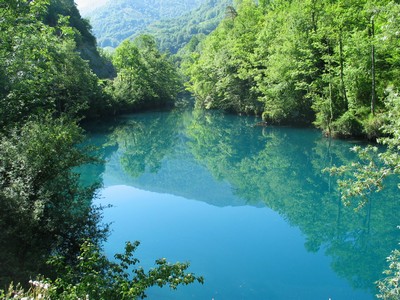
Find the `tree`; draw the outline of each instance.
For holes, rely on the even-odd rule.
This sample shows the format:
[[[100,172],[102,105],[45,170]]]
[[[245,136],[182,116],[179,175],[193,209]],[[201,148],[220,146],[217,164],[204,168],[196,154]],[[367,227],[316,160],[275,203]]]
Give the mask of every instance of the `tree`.
[[[114,81],[112,94],[118,104],[126,109],[133,109],[155,107],[159,107],[164,105],[169,102],[174,101],[180,88],[180,79],[175,67],[165,54],[161,54],[157,49],[154,38],[145,35],[138,38],[133,42],[129,41],[125,41],[117,48],[113,57],[113,61],[118,73],[117,77]]]
[[[237,10],[233,7],[229,7],[226,17],[214,32],[201,42],[199,46],[200,53],[193,53],[193,64],[184,70],[186,74],[190,79],[187,85],[188,89],[196,96],[196,104],[207,109],[221,109],[233,112],[260,113],[260,105],[257,98],[257,92],[255,89],[254,70],[251,59],[255,44],[258,25],[263,16],[253,1],[243,1],[239,6]]]
[[[82,244],[77,260],[77,265],[72,266],[65,262],[63,257],[55,256],[50,260],[50,264],[57,269],[60,276],[54,280],[48,279],[30,280],[30,287],[28,291],[24,291],[19,285],[15,288],[11,285],[8,291],[0,290],[0,299],[43,299],[47,300],[54,299],[108,299],[112,300],[127,299],[146,299],[146,290],[150,287],[168,285],[171,289],[175,289],[180,285],[186,285],[196,282],[203,283],[203,278],[187,272],[189,263],[181,263],[169,264],[164,257],[156,261],[156,267],[146,272],[141,268],[133,267],[140,261],[132,255],[139,245],[139,242],[131,243],[127,241],[124,253],[116,254],[114,262],[107,259],[96,244],[87,241]]]
[[[82,148],[76,147],[82,140],[82,131],[75,122],[70,122],[65,118],[53,120],[48,116],[41,118],[34,118],[19,128],[15,128],[6,136],[0,136],[0,207],[2,236],[0,249],[7,251],[16,255],[5,255],[2,266],[3,280],[9,276],[15,280],[41,270],[46,270],[44,262],[51,253],[59,253],[69,258],[75,254],[83,240],[89,238],[94,242],[102,240],[105,236],[105,231],[99,227],[99,214],[91,205],[91,200],[99,183],[86,187],[81,187],[79,183],[79,175],[74,172],[74,168],[84,163],[93,162],[94,158],[87,156]]]
[[[50,112],[56,115],[66,114],[79,119],[101,94],[97,82],[97,77],[91,72],[87,62],[83,61],[76,50],[74,39],[74,30],[68,26],[68,17],[60,18],[57,26],[52,28],[41,21],[46,12],[47,2],[42,0],[33,2],[27,1],[10,0],[4,3],[4,20],[1,24],[1,36],[3,41],[0,46],[0,66],[2,70],[2,75],[0,91],[0,128],[25,120],[30,115],[37,115],[43,112]]]
[[[291,3],[283,1],[275,3],[274,8],[268,11],[259,36],[256,49],[259,73],[256,78],[258,90],[260,94],[259,100],[264,104],[263,118],[273,122],[288,122],[307,123],[314,118],[311,108],[311,98],[308,94],[311,88],[311,84],[320,73],[320,56],[313,43],[313,38],[317,25],[317,14],[321,12],[313,1],[301,2],[295,1]]]
[[[314,0],[304,1],[246,1],[237,2],[214,32],[204,39],[182,65],[189,80],[187,87],[196,97],[198,105],[208,108],[222,109],[235,112],[245,112],[262,113],[263,117],[271,122],[280,123],[284,122],[309,124],[313,123],[328,135],[339,136],[364,136],[373,139],[382,135],[380,128],[383,123],[382,114],[386,109],[383,104],[386,97],[386,89],[395,82],[398,84],[398,41],[395,29],[397,25],[398,4],[386,0],[374,1],[365,0],[337,1]],[[261,101],[262,108],[256,101]]]

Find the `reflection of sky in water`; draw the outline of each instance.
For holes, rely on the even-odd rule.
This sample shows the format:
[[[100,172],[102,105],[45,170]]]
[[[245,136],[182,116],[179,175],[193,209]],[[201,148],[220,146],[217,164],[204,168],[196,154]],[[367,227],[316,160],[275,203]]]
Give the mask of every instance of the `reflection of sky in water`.
[[[115,152],[109,159],[106,165],[106,169],[102,176],[104,186],[107,187],[115,185],[127,185],[136,187],[145,190],[162,193],[170,193],[190,199],[196,199],[219,206],[230,205],[243,205],[246,201],[234,195],[231,185],[227,182],[222,180],[218,181],[214,179],[204,166],[199,165],[189,153],[182,151],[178,157],[169,157],[161,162],[161,167],[156,174],[147,171],[135,179],[126,174],[119,162],[120,158],[120,152]]]
[[[171,262],[187,260],[191,262],[191,271],[204,276],[206,281],[203,286],[197,284],[179,288],[171,293],[168,288],[152,288],[149,293],[150,299],[322,299],[372,299],[370,295],[360,291],[353,291],[346,281],[337,277],[330,267],[330,259],[319,252],[315,254],[307,252],[304,247],[305,240],[299,229],[289,226],[279,215],[268,208],[258,208],[247,206],[221,208],[204,203],[166,194],[149,192],[126,186],[119,185],[106,188],[102,193],[99,203],[105,204],[112,203],[115,207],[105,210],[105,222],[112,222],[112,232],[105,250],[109,256],[121,250],[127,240],[138,240],[142,243],[137,252],[137,256],[141,261],[140,265],[150,269],[155,259],[165,257]]]

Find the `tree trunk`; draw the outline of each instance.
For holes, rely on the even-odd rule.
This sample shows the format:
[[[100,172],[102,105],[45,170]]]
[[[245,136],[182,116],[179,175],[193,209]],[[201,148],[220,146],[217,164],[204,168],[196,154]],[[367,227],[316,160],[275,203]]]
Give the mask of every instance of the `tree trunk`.
[[[372,40],[371,47],[371,71],[372,81],[371,100],[371,112],[373,116],[375,114],[376,98],[376,89],[375,70],[375,56],[374,37],[374,19],[372,16],[371,23],[371,27],[372,25],[371,32],[372,37],[371,35]]]
[[[346,88],[344,81],[344,67],[343,48],[343,43],[342,32],[342,28],[340,28],[339,37],[339,53],[340,73],[340,80],[341,88],[343,99],[345,101],[346,111],[348,108],[348,102]]]

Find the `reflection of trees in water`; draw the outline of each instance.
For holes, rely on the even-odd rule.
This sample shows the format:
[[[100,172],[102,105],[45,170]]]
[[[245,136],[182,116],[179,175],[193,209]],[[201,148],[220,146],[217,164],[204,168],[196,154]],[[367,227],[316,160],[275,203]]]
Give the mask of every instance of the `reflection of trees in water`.
[[[134,115],[119,126],[118,125],[110,136],[110,140],[116,144],[121,151],[120,163],[126,173],[135,178],[147,171],[155,174],[161,168],[161,164],[164,157],[172,152],[179,138],[179,126],[182,122],[183,114],[173,111],[171,112],[165,112],[142,114]]]
[[[70,263],[75,256],[83,240],[90,239],[94,242],[98,242],[106,236],[106,228],[99,225],[102,211],[91,206],[91,202],[98,184],[82,187],[79,182],[79,175],[71,170],[81,164],[93,161],[84,151],[77,147],[81,137],[80,129],[76,124],[67,122],[63,119],[57,120],[46,119],[27,122],[20,130],[0,139],[0,243],[0,286],[4,287],[11,281],[25,283],[32,277],[36,276],[40,273],[46,276],[51,276],[51,270],[46,267],[46,261],[50,255],[57,254],[65,256]]]
[[[89,204],[85,203],[74,203],[72,207],[65,207],[60,213],[59,217],[55,220],[52,229],[44,228],[41,226],[33,225],[31,221],[23,218],[16,212],[10,213],[10,209],[1,204],[0,209],[0,229],[1,233],[0,244],[0,286],[5,287],[11,282],[19,282],[23,284],[27,284],[29,279],[34,278],[39,274],[50,276],[54,275],[52,268],[48,267],[46,263],[51,255],[58,254],[66,257],[68,261],[72,263],[78,252],[81,243],[87,239],[91,239],[97,243],[104,239],[107,231],[106,227],[100,227],[101,215],[101,209],[93,207]]]
[[[111,145],[107,157],[118,147],[120,151],[120,161],[124,171],[135,178],[146,172],[157,172],[161,166],[163,159],[169,156],[179,157],[180,153],[175,147],[186,145],[199,164],[207,168],[214,178],[228,182],[237,196],[246,200],[249,205],[257,205],[261,202],[281,214],[291,225],[299,227],[306,237],[305,248],[312,252],[323,251],[332,258],[332,267],[336,273],[348,280],[355,288],[374,289],[374,282],[381,277],[381,273],[385,266],[385,258],[396,245],[398,238],[398,233],[396,229],[399,207],[395,192],[388,189],[370,201],[369,205],[355,213],[352,207],[344,207],[337,192],[335,179],[321,171],[328,166],[345,164],[354,160],[354,155],[349,151],[350,143],[341,141],[325,139],[318,131],[279,127],[254,127],[255,119],[250,117],[240,117],[212,112],[195,111],[191,114],[179,112],[138,114],[128,117],[110,130],[105,141],[105,145]]]
[[[247,158],[253,156],[262,151],[266,139],[261,137],[258,131],[251,127],[255,123],[254,118],[243,117],[243,118],[232,115],[220,114],[219,113],[211,114],[200,111],[195,111],[192,123],[187,127],[187,134],[190,138],[188,145],[195,158],[209,169],[213,176],[218,179],[223,179],[227,176],[223,172]]]
[[[345,164],[355,158],[348,149],[350,145],[341,141],[331,141],[322,137],[320,133],[309,130],[286,128],[253,128],[245,125],[248,119],[242,117],[235,120],[210,114],[197,116],[187,131],[191,139],[189,146],[200,163],[205,165],[216,178],[228,181],[239,196],[247,200],[249,204],[255,204],[261,201],[274,210],[278,212],[291,224],[300,228],[306,237],[306,249],[315,253],[321,249],[332,258],[332,267],[341,276],[349,280],[354,287],[370,289],[374,289],[374,282],[380,278],[385,265],[385,258],[391,249],[395,248],[398,237],[396,229],[399,207],[398,201],[395,200],[396,192],[387,190],[384,194],[376,195],[365,208],[358,212],[354,212],[354,207],[343,207],[339,193],[333,188],[336,184],[323,169],[330,166]]]

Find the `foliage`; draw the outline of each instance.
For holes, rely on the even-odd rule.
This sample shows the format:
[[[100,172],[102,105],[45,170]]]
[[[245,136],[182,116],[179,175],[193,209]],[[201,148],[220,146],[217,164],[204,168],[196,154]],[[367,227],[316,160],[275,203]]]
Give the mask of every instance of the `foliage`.
[[[0,5],[4,7],[2,11],[3,20],[0,24],[1,28],[0,35],[2,42],[0,46],[0,67],[2,71],[0,85],[0,128],[11,126],[16,123],[26,120],[29,115],[38,115],[44,112],[50,112],[56,115],[67,114],[72,117],[81,118],[88,108],[94,106],[94,102],[101,96],[97,78],[91,71],[87,63],[79,56],[74,39],[74,30],[68,25],[68,17],[60,17],[56,26],[51,27],[41,22],[41,16],[45,16],[47,1],[22,1],[12,0]]]
[[[51,0],[47,9],[43,22],[49,26],[56,27],[61,17],[68,17],[68,25],[75,29],[74,40],[78,51],[81,57],[88,62],[90,67],[99,78],[109,78],[115,76],[115,71],[110,62],[105,59],[97,48],[97,41],[91,32],[92,28],[88,20],[82,18],[73,0]]]
[[[164,19],[150,24],[141,32],[139,32],[135,35],[130,37],[131,40],[140,33],[145,33],[154,36],[161,51],[176,54],[181,49],[194,37],[198,35],[208,35],[216,28],[225,15],[226,7],[232,4],[232,0],[207,0],[202,2],[199,7],[178,17],[170,19]]]
[[[387,276],[385,278],[377,282],[380,293],[376,297],[380,299],[391,300],[396,300],[400,298],[400,250],[393,250],[391,254],[387,259],[389,264],[389,268],[383,273]]]
[[[150,286],[157,286],[161,287],[167,285],[172,289],[176,289],[180,285],[186,285],[196,282],[203,283],[203,278],[186,272],[189,266],[189,263],[181,263],[169,264],[164,257],[156,261],[156,267],[146,272],[141,267],[133,268],[140,261],[132,255],[139,245],[139,242],[132,243],[126,242],[124,254],[115,254],[115,261],[108,260],[101,252],[98,246],[90,242],[86,241],[81,246],[79,255],[77,258],[78,263],[74,266],[68,265],[63,257],[53,257],[49,262],[53,267],[57,269],[59,277],[54,280],[47,279],[36,281],[30,281],[31,288],[26,292],[20,287],[10,286],[8,293],[0,290],[0,295],[1,299],[35,299],[108,299],[110,300],[147,298],[145,292]]]
[[[244,1],[242,5],[242,13],[232,17],[226,17],[217,29],[202,42],[199,46],[201,50],[201,55],[194,53],[190,64],[185,64],[184,72],[190,79],[188,86],[188,90],[192,92],[196,97],[196,102],[198,106],[208,108],[220,108],[227,111],[238,112],[258,112],[259,108],[257,101],[257,93],[253,88],[254,84],[254,77],[250,72],[252,66],[250,58],[254,49],[254,44],[259,21],[262,16],[255,8],[255,4],[250,1]]]
[[[106,238],[108,226],[100,224],[102,207],[92,207],[92,200],[100,183],[84,186],[76,169],[83,164],[99,162],[80,144],[83,140],[83,131],[75,120],[101,113],[122,103],[131,94],[124,94],[118,85],[125,81],[120,76],[114,81],[115,85],[106,81],[101,82],[92,72],[88,62],[81,59],[87,55],[96,60],[97,52],[89,24],[81,18],[72,0],[12,0],[0,3],[0,136],[0,252],[2,259],[0,263],[0,282],[2,286],[12,281],[23,282],[39,273],[57,280],[34,281],[26,294],[18,284],[15,289],[12,285],[9,291],[0,291],[0,298],[28,298],[74,299],[78,296],[94,295],[92,290],[87,292],[87,283],[98,283],[100,298],[144,297],[146,288],[153,285],[162,286],[168,284],[173,288],[180,284],[187,284],[203,279],[185,272],[189,264],[169,264],[164,260],[157,261],[157,268],[146,273],[141,269],[136,269],[133,282],[128,280],[129,275],[122,270],[138,262],[132,255],[138,244],[127,244],[125,254],[117,257],[122,261],[120,265],[110,262],[100,252],[99,243]],[[134,65],[125,65],[123,59],[130,53],[116,52],[116,64],[122,74],[139,80],[133,88],[138,92],[131,103],[143,101],[142,105],[152,106],[175,98],[179,85],[178,76],[171,62],[156,49],[154,40],[149,37],[142,37],[133,44],[140,56],[133,56]],[[44,265],[49,255],[56,255],[63,258],[57,260],[57,265],[66,272],[57,274],[54,267]],[[101,91],[107,88],[116,87],[119,103]],[[81,257],[76,257],[81,249]]]
[[[71,299],[82,298],[86,295],[93,299],[133,299],[146,297],[145,291],[150,287],[156,285],[161,287],[168,284],[172,289],[176,289],[178,285],[194,283],[194,281],[203,282],[202,277],[197,277],[190,273],[185,273],[190,264],[182,263],[168,264],[165,258],[156,261],[156,267],[146,272],[141,268],[131,268],[140,261],[133,257],[133,253],[139,245],[139,242],[131,243],[127,242],[125,248],[125,253],[114,255],[117,262],[110,262],[99,250],[95,245],[88,243],[82,245],[78,266],[71,268],[68,265],[65,271],[65,275],[56,280],[56,285],[61,288],[60,299]],[[53,264],[58,265],[60,261],[53,261]],[[62,262],[60,266],[65,266]]]
[[[386,136],[377,141],[385,146],[384,151],[378,151],[378,147],[369,146],[364,148],[358,147],[353,149],[358,155],[359,161],[355,163],[334,167],[330,169],[331,173],[338,175],[345,176],[345,178],[338,181],[342,196],[343,201],[349,205],[354,198],[359,199],[358,205],[358,209],[368,204],[372,193],[382,191],[385,181],[394,176],[399,188],[398,177],[400,173],[400,158],[399,154],[400,140],[399,132],[400,125],[399,121],[400,101],[399,94],[393,90],[389,90],[387,99],[385,104],[387,111],[386,116],[387,120],[382,130]],[[386,299],[398,299],[399,295],[399,289],[398,285],[399,279],[399,263],[398,250],[394,250],[388,259],[389,265],[389,269],[384,272],[388,277],[378,282],[378,286],[380,290],[379,298]]]
[[[90,238],[94,241],[101,241],[106,235],[107,227],[102,228],[98,223],[101,215],[99,210],[93,207],[91,203],[97,184],[84,188],[79,185],[79,175],[73,172],[74,168],[84,163],[93,162],[94,158],[86,156],[83,149],[76,148],[82,140],[82,131],[76,124],[64,118],[53,120],[49,117],[29,121],[20,128],[15,128],[6,136],[0,137],[0,208],[2,237],[0,241],[2,254],[2,274],[1,281],[28,276],[43,269],[44,261],[49,254],[57,252],[69,257],[74,255],[83,239]]]
[[[384,180],[391,175],[400,175],[399,140],[400,142],[399,130],[400,126],[399,122],[400,96],[394,91],[388,91],[389,95],[387,98],[386,105],[388,113],[386,115],[386,123],[382,128],[383,133],[388,135],[378,140],[381,144],[385,145],[385,151],[378,151],[378,147],[374,146],[360,147],[354,147],[352,150],[358,154],[359,161],[350,165],[345,165],[338,167],[334,167],[330,169],[332,174],[348,176],[338,181],[341,188],[343,201],[347,202],[356,197],[360,198],[359,206],[363,206],[367,203],[369,194],[373,192],[378,192],[382,190]]]
[[[395,29],[398,21],[395,15],[399,10],[399,4],[384,0],[378,1],[360,0],[350,1],[327,1],[323,0],[258,2],[249,0],[236,1],[236,6],[228,11],[225,18],[213,33],[208,36],[192,51],[192,55],[186,55],[183,70],[190,79],[188,89],[195,94],[198,104],[207,108],[217,108],[230,111],[259,113],[268,121],[278,123],[313,123],[328,135],[347,136],[367,136],[372,139],[382,134],[378,128],[381,123],[380,116],[388,110],[383,104],[388,96],[386,89],[398,85],[397,66],[399,61],[397,32]],[[255,104],[258,100],[262,106],[262,110]]]
[[[137,38],[134,42],[128,41],[123,42],[116,50],[113,56],[113,62],[117,70],[118,75],[113,82],[110,93],[120,109],[129,110],[144,108],[165,106],[169,102],[174,101],[179,91],[180,83],[180,79],[175,67],[168,57],[158,51],[154,38],[148,35],[144,35]]]
[[[51,289],[55,288],[49,284],[47,280],[39,280],[41,281],[36,280],[32,281],[31,279],[29,282],[30,287],[26,292],[20,284],[15,285],[11,283],[7,290],[0,289],[0,299],[9,300],[13,299],[24,300],[38,300],[36,299],[50,300]]]
[[[15,207],[28,214],[25,218],[34,221],[50,219],[47,214],[62,204],[57,202],[65,201],[73,203],[79,199],[62,199],[69,196],[74,197],[80,194],[70,193],[65,193],[60,187],[64,185],[74,191],[75,189],[73,182],[77,182],[75,176],[70,173],[73,168],[81,164],[89,162],[94,159],[85,156],[82,151],[76,148],[82,137],[81,129],[75,124],[63,119],[53,120],[46,118],[27,122],[21,129],[14,129],[9,136],[1,138],[1,196],[12,201],[17,201]],[[52,228],[51,224],[42,227]]]

